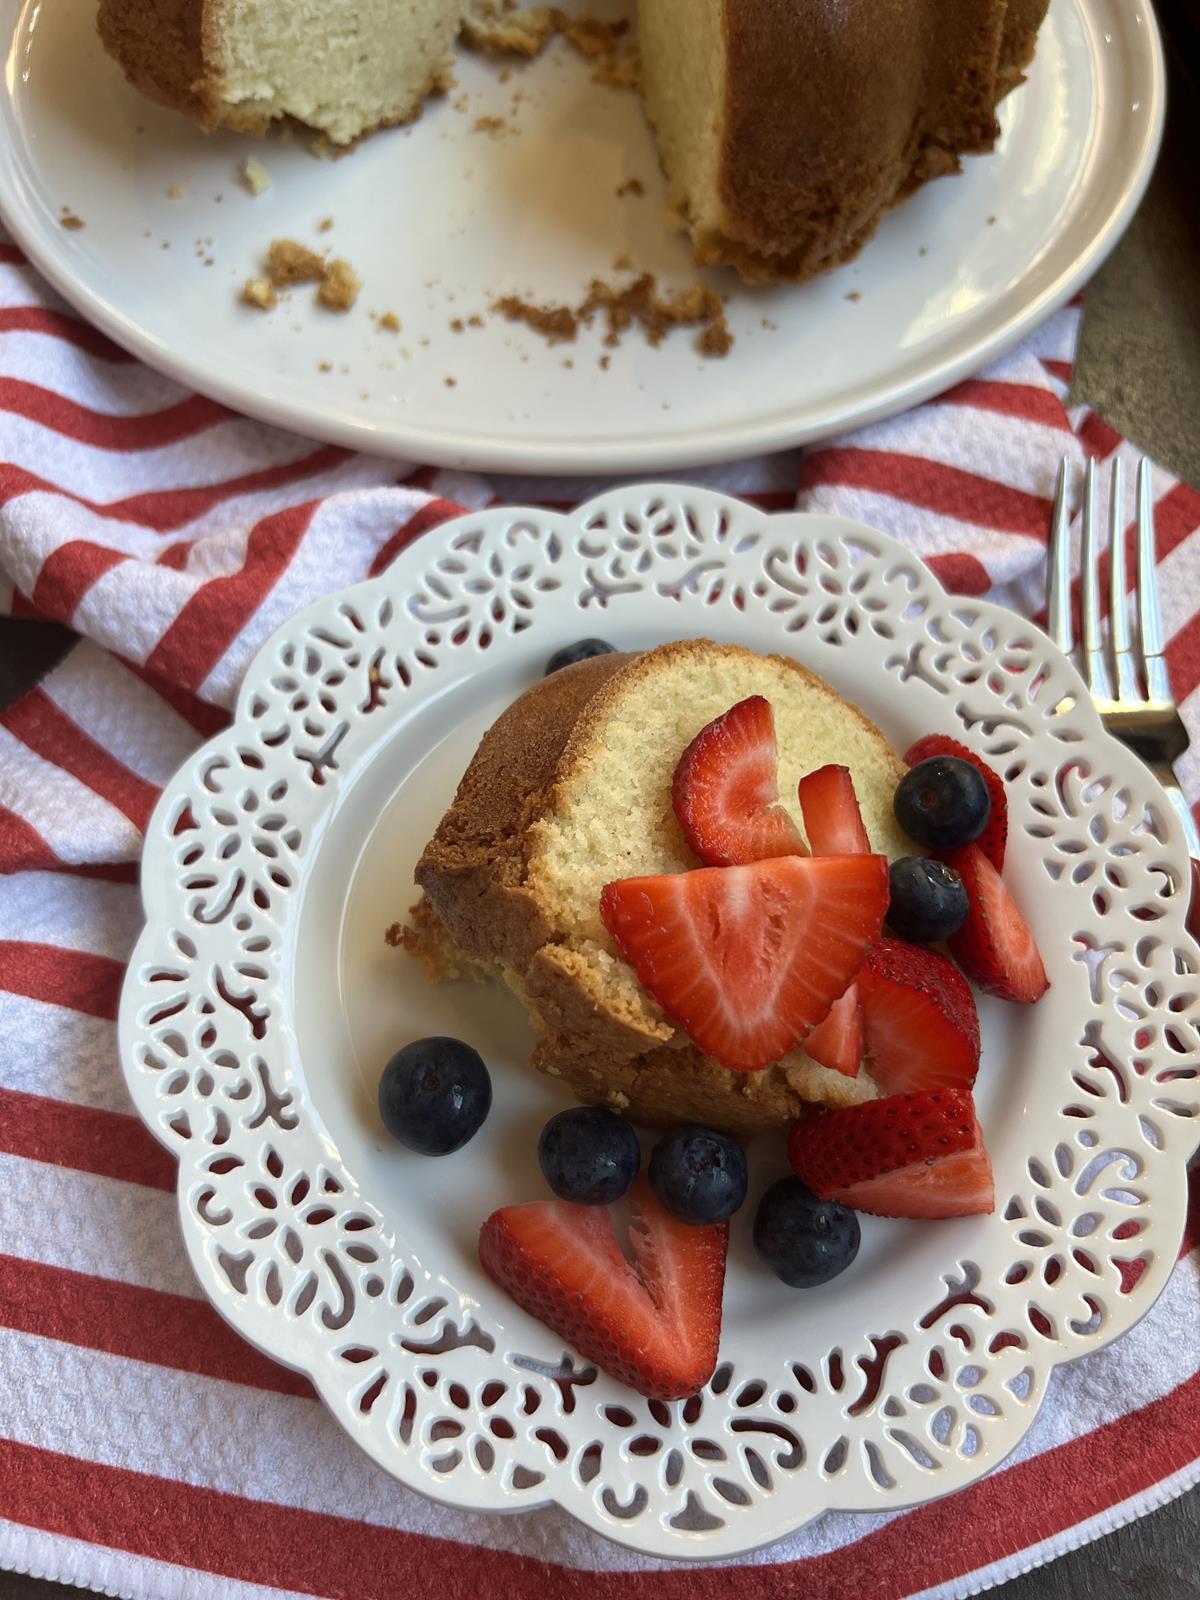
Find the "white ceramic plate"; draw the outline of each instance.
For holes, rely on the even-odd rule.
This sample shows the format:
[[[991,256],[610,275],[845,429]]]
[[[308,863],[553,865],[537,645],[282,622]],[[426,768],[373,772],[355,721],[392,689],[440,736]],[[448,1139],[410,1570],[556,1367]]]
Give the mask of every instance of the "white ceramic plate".
[[[636,97],[590,84],[587,66],[560,45],[501,85],[496,66],[465,55],[457,69],[470,110],[433,103],[414,128],[381,133],[338,162],[314,161],[303,143],[262,145],[228,134],[212,138],[140,99],[100,50],[87,3],[0,0],[0,41],[14,32],[0,104],[0,211],[37,265],[84,314],[154,366],[234,408],[301,432],[367,451],[480,469],[633,474],[774,450],[884,416],[949,386],[1012,343],[1080,287],[1121,234],[1143,192],[1159,143],[1164,102],[1161,48],[1149,0],[1053,0],[1029,83],[1003,107],[1004,141],[995,157],[969,161],[963,178],[935,183],[890,217],[859,262],[803,289],[747,290],[728,272],[710,278],[726,294],[737,345],[727,360],[703,361],[682,333],[654,352],[630,336],[602,372],[600,332],[556,348],[485,313],[497,294],[522,290],[540,301],[579,302],[588,282],[624,254],[668,284],[695,281],[684,243],[661,222],[662,179]],[[237,293],[274,236],[295,237],[349,258],[366,282],[359,306],[345,319],[314,309],[308,289],[268,317],[238,304]],[[269,192],[254,200],[237,183],[239,158],[257,150],[275,179]],[[509,114],[517,90],[516,134],[495,140],[473,130],[476,116]],[[379,331],[371,310],[400,315],[402,334]],[[586,0],[588,13],[620,14],[627,0]],[[486,327],[453,333],[450,322],[483,312]],[[59,226],[64,205],[87,223],[78,233]],[[629,177],[645,184],[644,198],[616,196]]]
[[[166,789],[148,830],[141,878],[148,920],[122,994],[119,1037],[129,1088],[147,1124],[178,1158],[183,1239],[201,1283],[233,1326],[273,1357],[305,1372],[359,1444],[404,1482],[459,1506],[504,1511],[554,1501],[608,1536],[657,1555],[715,1559],[774,1540],[826,1509],[886,1510],[944,1495],[994,1467],[1029,1429],[1054,1366],[1118,1336],[1154,1303],[1178,1254],[1200,1092],[1196,947],[1183,934],[1188,858],[1169,805],[1142,764],[1103,733],[1075,671],[1030,624],[985,602],[949,598],[921,565],[886,537],[837,518],[773,517],[707,491],[645,487],[612,493],[567,517],[499,509],[456,520],[403,553],[384,576],[308,607],[271,638],[247,673],[232,726],[190,760]],[[623,649],[700,634],[793,654],[863,705],[900,748],[928,730],[953,731],[1008,773],[1011,839],[1006,876],[1031,919],[1053,986],[1036,1008],[982,1001],[983,1063],[976,1093],[998,1183],[995,1215],[934,1224],[864,1220],[860,1257],[839,1280],[811,1295],[784,1289],[754,1258],[748,1235],[757,1193],[786,1167],[781,1137],[756,1141],[751,1200],[733,1227],[719,1370],[704,1395],[682,1404],[650,1403],[581,1362],[486,1279],[475,1256],[479,1223],[497,1206],[542,1197],[535,1133],[565,1093],[526,1065],[533,1036],[515,1000],[465,983],[433,987],[383,936],[413,899],[412,868],[484,729],[565,641],[599,632]],[[466,1150],[438,1162],[408,1154],[383,1135],[373,1103],[380,1068],[400,1043],[433,1032],[467,1037],[490,1061],[496,1096],[491,1118]]]

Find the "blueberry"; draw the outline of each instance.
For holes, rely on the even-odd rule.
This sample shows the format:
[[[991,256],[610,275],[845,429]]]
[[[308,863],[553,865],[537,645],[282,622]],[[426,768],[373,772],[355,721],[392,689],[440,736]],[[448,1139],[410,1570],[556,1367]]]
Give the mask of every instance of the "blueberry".
[[[543,676],[549,676],[566,667],[582,661],[614,652],[615,647],[605,641],[595,638],[590,638],[579,641],[556,652],[548,659]]]
[[[689,1126],[673,1130],[656,1145],[649,1162],[649,1184],[660,1203],[676,1220],[695,1225],[719,1222],[735,1213],[745,1200],[748,1180],[746,1157],[734,1138],[711,1129]]]
[[[475,1135],[489,1113],[492,1097],[490,1075],[480,1055],[469,1045],[450,1037],[433,1037],[414,1041],[395,1054],[385,1066],[379,1083],[378,1102],[381,1119],[389,1132],[410,1149],[426,1155],[444,1155],[460,1149]]]
[[[970,843],[982,833],[989,820],[991,805],[986,780],[972,763],[953,756],[935,756],[916,765],[902,779],[895,792],[894,813],[902,829],[917,843],[928,849],[949,849]]]
[[[543,1128],[538,1145],[538,1161],[547,1183],[559,1198],[584,1205],[603,1205],[619,1199],[630,1187],[639,1170],[641,1153],[633,1127],[612,1111],[602,1107],[579,1107],[556,1114]]]
[[[904,857],[893,862],[890,868],[890,902],[887,919],[894,932],[900,937],[913,943],[922,944],[949,938],[959,930],[966,919],[969,909],[968,896],[960,875],[953,869],[940,861],[918,857]]]
[[[755,1245],[763,1260],[784,1283],[796,1288],[816,1287],[839,1275],[854,1261],[860,1245],[860,1225],[854,1212],[835,1202],[818,1200],[799,1178],[787,1177],[774,1182],[761,1197],[752,1230]]]

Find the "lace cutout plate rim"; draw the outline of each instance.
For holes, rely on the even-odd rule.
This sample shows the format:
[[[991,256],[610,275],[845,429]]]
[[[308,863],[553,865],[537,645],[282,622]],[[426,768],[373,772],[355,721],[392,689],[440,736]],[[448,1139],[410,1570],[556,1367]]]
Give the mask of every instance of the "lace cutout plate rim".
[[[604,494],[569,514],[501,508],[466,515],[423,537],[379,577],[320,600],[284,623],[247,670],[231,727],[194,754],[165,789],[147,832],[142,879],[147,920],[123,988],[118,1031],[125,1078],[142,1119],[178,1159],[182,1238],[204,1291],[250,1343],[309,1376],[330,1410],[366,1452],[408,1486],[465,1509],[506,1511],[556,1502],[598,1532],[651,1556],[714,1560],[771,1543],[826,1510],[899,1510],[967,1485],[1001,1462],[1027,1433],[1055,1365],[1101,1348],[1143,1316],[1166,1284],[1183,1233],[1187,1160],[1200,1127],[1200,955],[1183,930],[1188,861],[1168,804],[1143,765],[1104,733],[1075,671],[1031,623],[984,601],[951,596],[889,536],[841,519],[768,513],[702,488],[642,484]],[[494,1113],[468,1166],[383,1164],[356,1064],[342,1062],[342,901],[387,858],[354,853],[395,786],[434,819],[449,798],[425,772],[462,771],[485,706],[532,681],[555,648],[595,633],[623,648],[700,635],[793,655],[867,710],[900,748],[924,731],[952,732],[1004,771],[1010,796],[1010,875],[1048,962],[1051,994],[1028,1012],[985,1001],[981,1113],[998,1177],[995,1215],[948,1224],[869,1223],[860,1260],[833,1291],[799,1301],[732,1260],[720,1367],[703,1394],[673,1406],[648,1402],[586,1365],[487,1283],[469,1249],[480,1215],[425,1211],[429,1193],[497,1205],[538,1194],[511,1194],[504,1119]],[[539,1094],[517,1052],[496,1096]],[[390,891],[399,916],[410,888],[400,867]]]

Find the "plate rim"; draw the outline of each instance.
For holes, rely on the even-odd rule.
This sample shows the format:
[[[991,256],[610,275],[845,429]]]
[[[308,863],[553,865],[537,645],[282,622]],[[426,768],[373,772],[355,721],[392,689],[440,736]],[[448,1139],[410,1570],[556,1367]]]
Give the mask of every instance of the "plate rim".
[[[171,380],[253,420],[354,451],[450,469],[548,475],[659,473],[720,464],[748,456],[774,453],[876,423],[930,399],[1005,354],[1079,291],[1116,245],[1145,194],[1161,147],[1166,111],[1164,45],[1151,0],[1132,0],[1115,13],[1126,23],[1127,39],[1141,44],[1130,52],[1144,79],[1146,112],[1118,197],[1094,222],[1090,237],[1039,292],[1004,317],[985,335],[968,335],[967,347],[927,364],[918,377],[887,380],[875,398],[806,418],[803,406],[794,407],[784,419],[754,424],[744,433],[719,424],[663,444],[647,438],[595,443],[529,444],[424,430],[411,421],[400,428],[375,426],[293,401],[287,394],[272,396],[247,391],[173,352],[70,270],[70,259],[55,252],[56,234],[27,196],[17,161],[0,161],[0,216],[32,263],[58,293],[119,346]],[[0,0],[0,39],[6,14],[12,17],[13,35],[6,56],[15,48],[25,11],[42,0]],[[1089,39],[1093,61],[1104,61],[1090,0],[1070,0]],[[1098,115],[1125,116],[1128,108],[1100,92]],[[1042,270],[1036,260],[1024,271],[1023,284]],[[2,117],[0,134],[11,119]],[[7,88],[2,103],[12,104]],[[1091,143],[1099,138],[1099,119]]]
[[[520,521],[521,509],[504,507],[467,513],[446,523],[404,552],[388,572],[319,598],[284,621],[256,652],[255,661],[270,656],[288,635],[301,636],[307,617],[326,613],[332,605],[360,597],[369,589],[378,594],[389,580],[402,583],[410,567],[415,570],[459,532],[482,521],[504,518]],[[136,984],[135,973],[152,947],[156,916],[161,918],[166,888],[165,876],[142,873],[142,895],[147,921],[130,959],[123,988],[118,1023],[119,1051],[123,1073],[136,1105],[150,1131],[177,1157],[179,1144],[170,1142],[164,1128],[145,1114],[135,1075],[132,1044],[141,1031],[130,1003]],[[768,525],[784,522],[853,535],[865,533],[921,569],[936,589],[940,588],[923,563],[894,538],[851,519],[795,512],[770,515],[718,492],[664,482],[636,486],[640,495],[685,496],[715,505],[736,505],[741,511]],[[281,1353],[278,1347],[256,1339],[233,1314],[231,1296],[213,1292],[210,1264],[202,1254],[198,1231],[185,1214],[182,1177],[176,1187],[184,1245],[208,1300],[242,1337],[272,1358],[308,1376],[341,1426],[347,1424],[327,1393],[321,1367]],[[456,1508],[488,1511],[534,1509],[539,1505],[557,1504],[594,1532],[634,1550],[663,1555],[637,1538],[634,1527],[600,1523],[549,1493],[544,1500],[503,1507],[439,1492],[426,1473],[419,1481],[400,1475],[393,1460],[372,1448],[367,1436],[352,1435],[374,1460],[410,1488]],[[1115,1327],[1112,1317],[1085,1348],[1055,1361],[1047,1350],[1036,1363],[1046,1381],[1057,1366],[1107,1347],[1144,1317],[1161,1295],[1174,1264],[1174,1254],[1163,1251],[1146,1269],[1159,1279],[1151,1297],[1138,1303],[1137,1314]],[[181,778],[228,737],[227,731],[197,748],[165,787],[146,831],[147,846],[163,837],[163,825],[178,802]],[[710,1561],[759,1548],[791,1533],[830,1507],[813,1504],[798,1521],[764,1539],[722,1549],[686,1547],[670,1551],[670,1558],[682,1561]],[[1078,671],[1064,657],[1060,659],[1077,694],[1089,729],[1088,748],[1111,746],[1121,754],[1117,765],[1127,764],[1129,753],[1103,729]],[[978,1474],[960,1483],[906,1500],[895,1499],[886,1506],[836,1506],[839,1512],[901,1510],[942,1498],[978,1478]],[[970,603],[980,616],[1010,626],[1014,617],[1057,655],[1041,630],[1024,618],[992,602],[972,599]],[[528,512],[550,523],[566,526],[625,491],[608,491],[571,513]],[[1044,1383],[1037,1404],[1003,1456],[998,1454],[986,1470],[993,1471],[1025,1438],[1044,1402]],[[252,690],[252,663],[239,689],[231,729],[245,715]],[[1164,797],[1163,808],[1176,854],[1186,859],[1186,846]],[[459,672],[452,672],[450,682],[467,681],[484,667],[477,661],[468,667],[465,656]],[[376,740],[367,764],[379,754],[383,741]],[[1181,1235],[1185,1217],[1181,1207],[1177,1220]],[[1181,1162],[1178,1186],[1184,1184],[1184,1166]],[[312,1107],[319,1124],[321,1113]],[[1146,776],[1158,787],[1147,768]]]

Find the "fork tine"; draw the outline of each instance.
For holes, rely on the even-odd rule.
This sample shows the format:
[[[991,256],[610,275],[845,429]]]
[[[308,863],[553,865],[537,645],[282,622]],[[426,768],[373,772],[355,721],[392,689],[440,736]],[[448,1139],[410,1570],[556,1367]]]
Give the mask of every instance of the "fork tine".
[[[1098,570],[1099,548],[1096,471],[1094,458],[1089,458],[1086,471],[1081,552],[1082,636],[1084,669],[1089,691],[1094,698],[1112,699],[1112,689],[1104,647],[1104,637],[1100,612],[1099,579]]]
[[[1163,652],[1163,637],[1155,558],[1155,537],[1149,461],[1143,456],[1138,468],[1137,559],[1137,578],[1139,626],[1142,666],[1149,698],[1153,703],[1171,704],[1171,690]]]
[[[1119,455],[1114,461],[1111,482],[1110,525],[1109,553],[1110,557],[1110,592],[1109,609],[1110,635],[1116,675],[1117,699],[1123,702],[1139,702],[1140,692],[1133,658],[1127,596],[1127,575],[1124,514],[1125,484],[1123,463]]]
[[[1070,532],[1069,493],[1070,461],[1065,455],[1060,462],[1048,553],[1047,596],[1047,627],[1051,640],[1065,654],[1070,655],[1073,649],[1073,628],[1070,600]]]

